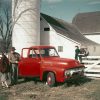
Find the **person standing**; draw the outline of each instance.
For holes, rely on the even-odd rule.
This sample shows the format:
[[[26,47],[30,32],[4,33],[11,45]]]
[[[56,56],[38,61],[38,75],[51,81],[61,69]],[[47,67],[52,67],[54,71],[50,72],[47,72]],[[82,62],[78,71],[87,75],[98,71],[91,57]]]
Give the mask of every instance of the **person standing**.
[[[9,62],[7,57],[6,57],[4,53],[2,53],[2,56],[0,60],[0,65],[1,79],[1,83],[3,88],[7,87],[8,88],[9,87],[7,81],[7,75],[9,66]]]
[[[75,59],[77,60],[81,58],[79,58],[80,50],[78,46],[75,46]]]
[[[20,54],[14,51],[16,50],[15,47],[13,47],[10,49],[10,53],[8,53],[8,57],[10,64],[11,69],[10,67],[11,79],[11,85],[13,85],[17,83],[17,81],[18,75],[17,77],[18,71],[18,63],[20,59]]]

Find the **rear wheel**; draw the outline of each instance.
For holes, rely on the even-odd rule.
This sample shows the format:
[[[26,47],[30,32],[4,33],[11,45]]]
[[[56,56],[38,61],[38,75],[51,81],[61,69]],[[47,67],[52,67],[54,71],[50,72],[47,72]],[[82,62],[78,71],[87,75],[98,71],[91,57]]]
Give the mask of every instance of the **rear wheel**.
[[[51,87],[55,86],[56,80],[55,76],[53,72],[49,72],[47,76],[47,84]]]

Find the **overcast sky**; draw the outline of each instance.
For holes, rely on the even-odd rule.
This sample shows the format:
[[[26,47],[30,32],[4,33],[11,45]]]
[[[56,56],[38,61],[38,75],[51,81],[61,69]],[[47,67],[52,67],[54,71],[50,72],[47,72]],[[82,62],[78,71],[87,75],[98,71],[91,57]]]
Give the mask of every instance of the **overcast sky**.
[[[62,19],[68,22],[71,22],[74,16],[78,13],[87,12],[91,12],[100,11],[100,0],[40,0],[42,1],[41,4],[41,12],[49,15],[55,17]]]

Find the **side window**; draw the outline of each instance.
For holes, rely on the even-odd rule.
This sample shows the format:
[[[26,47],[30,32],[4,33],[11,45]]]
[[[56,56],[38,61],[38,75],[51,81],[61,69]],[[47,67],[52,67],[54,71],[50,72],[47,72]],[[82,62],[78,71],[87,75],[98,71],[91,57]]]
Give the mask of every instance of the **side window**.
[[[50,31],[50,28],[44,28],[44,31]]]
[[[48,56],[46,54],[46,50],[45,49],[41,49],[40,52],[41,56],[43,57]]]
[[[22,54],[23,58],[27,58],[28,50],[30,50],[26,48],[24,49],[23,50]]]
[[[36,56],[36,55],[33,49],[31,49],[29,55],[30,58],[35,58]]]
[[[35,51],[38,57],[40,57],[40,51],[37,49],[35,49]]]
[[[57,56],[57,54],[55,50],[56,49],[50,49],[49,51],[49,55],[52,56]]]

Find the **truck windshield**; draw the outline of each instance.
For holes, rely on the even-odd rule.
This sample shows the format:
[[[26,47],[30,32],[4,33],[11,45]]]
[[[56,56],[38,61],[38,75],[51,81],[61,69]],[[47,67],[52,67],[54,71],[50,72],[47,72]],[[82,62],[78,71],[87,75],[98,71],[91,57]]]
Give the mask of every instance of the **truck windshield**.
[[[45,49],[40,49],[40,53],[42,57],[55,57],[59,56],[57,52],[54,48],[43,48]]]

